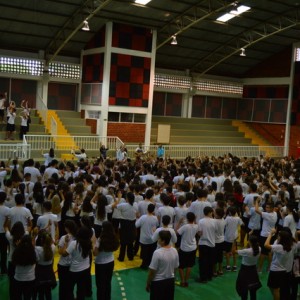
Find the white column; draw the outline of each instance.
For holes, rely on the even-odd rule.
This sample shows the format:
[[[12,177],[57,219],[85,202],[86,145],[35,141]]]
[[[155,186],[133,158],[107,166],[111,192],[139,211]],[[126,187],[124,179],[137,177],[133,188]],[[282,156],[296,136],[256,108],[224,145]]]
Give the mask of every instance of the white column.
[[[186,93],[182,95],[182,110],[181,117],[183,118],[187,118],[191,117],[189,115],[189,110],[190,94],[188,93]]]
[[[294,80],[295,58],[296,49],[295,45],[293,45],[292,54],[290,71],[289,86],[288,102],[287,109],[286,124],[285,131],[284,150],[284,156],[287,156],[289,152],[290,131],[291,113],[293,97],[293,84]]]
[[[100,136],[107,136],[108,117],[109,103],[109,95],[110,79],[111,57],[112,34],[112,30],[113,26],[112,22],[107,22],[106,25],[105,41],[104,60],[103,76],[102,93],[101,112],[100,119],[98,123],[97,133],[98,131]]]
[[[149,100],[147,113],[146,118],[145,138],[144,143],[146,147],[150,146],[151,134],[152,113],[153,105],[154,82],[155,74],[155,67],[156,51],[157,31],[153,29],[152,34],[152,42],[151,61],[150,74],[149,95]]]

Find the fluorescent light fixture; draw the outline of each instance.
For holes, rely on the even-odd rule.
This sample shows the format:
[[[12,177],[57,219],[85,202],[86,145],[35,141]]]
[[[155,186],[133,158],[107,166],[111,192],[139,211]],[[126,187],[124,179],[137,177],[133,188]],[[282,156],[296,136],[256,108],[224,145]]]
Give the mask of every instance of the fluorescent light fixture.
[[[86,19],[83,23],[83,25],[82,30],[85,31],[90,31],[89,25],[87,20]]]
[[[218,18],[217,17],[217,21],[224,22],[226,22],[231,19],[251,9],[250,7],[242,5],[239,6],[232,10],[230,12],[223,15]]]
[[[245,49],[246,48],[242,48],[240,49],[241,51],[240,56],[246,57],[244,56],[246,56]]]
[[[139,4],[144,5],[148,4],[151,0],[135,0],[135,3]]]
[[[173,35],[172,38],[171,45],[177,45],[177,42],[176,35]]]

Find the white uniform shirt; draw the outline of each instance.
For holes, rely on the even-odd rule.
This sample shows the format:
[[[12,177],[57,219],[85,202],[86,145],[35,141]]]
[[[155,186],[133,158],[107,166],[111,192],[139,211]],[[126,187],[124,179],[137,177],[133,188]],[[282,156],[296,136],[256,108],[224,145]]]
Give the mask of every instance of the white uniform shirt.
[[[138,220],[137,218],[135,225],[137,228],[141,228],[140,233],[140,243],[145,244],[152,244],[155,242],[152,240],[152,236],[154,232],[157,228],[159,223],[157,217],[153,215],[147,215],[149,214],[141,216]]]
[[[178,234],[181,235],[181,240],[180,249],[185,252],[189,252],[193,251],[197,249],[197,244],[196,239],[195,237],[198,231],[198,225],[196,224],[186,224],[184,225],[177,230]]]
[[[206,218],[201,219],[198,224],[200,233],[199,245],[204,245],[210,247],[215,247],[215,243],[216,231],[217,230],[216,225],[215,219],[213,219],[208,217],[204,217]]]
[[[274,212],[269,213],[265,212],[262,212],[262,217],[263,221],[262,226],[262,230],[260,235],[263,237],[268,237],[272,229],[273,228],[274,228],[277,221],[277,214]]]
[[[154,276],[153,281],[166,280],[164,279],[174,278],[174,272],[177,267],[178,269],[179,263],[179,259],[177,250],[171,247],[172,248],[167,248],[163,247],[156,250],[153,255],[149,268],[156,271]]]
[[[90,265],[89,259],[89,255],[85,258],[82,257],[82,253],[80,249],[79,245],[75,239],[74,241],[70,242],[66,251],[68,252],[71,257],[71,261],[70,270],[72,272],[79,272],[88,269]]]

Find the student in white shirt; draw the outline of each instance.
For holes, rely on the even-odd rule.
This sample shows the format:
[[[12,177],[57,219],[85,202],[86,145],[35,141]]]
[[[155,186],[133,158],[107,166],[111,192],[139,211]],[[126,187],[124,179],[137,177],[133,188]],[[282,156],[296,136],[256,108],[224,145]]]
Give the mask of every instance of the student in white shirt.
[[[171,247],[170,244],[171,236],[170,232],[164,230],[159,232],[159,241],[160,247],[154,252],[151,263],[149,267],[149,271],[147,280],[146,289],[150,294],[150,299],[161,300],[174,300],[175,287],[174,282],[175,271],[179,265],[179,260],[177,250]]]
[[[80,149],[80,153],[76,153],[73,149],[71,152],[78,160],[78,161],[82,160],[86,160],[87,156],[86,151],[85,153],[85,149],[81,148],[83,149]]]
[[[75,285],[77,286],[77,299],[83,299],[85,298],[87,283],[89,279],[90,256],[89,255],[92,248],[91,236],[90,235],[90,230],[84,226],[78,230],[76,235],[76,239],[68,244],[63,250],[63,256],[68,256],[69,254],[71,258],[70,271],[70,285],[68,284],[70,288],[70,293],[74,293],[73,292]]]
[[[143,269],[148,269],[154,252],[156,249],[156,243],[152,241],[152,237],[153,231],[157,228],[159,223],[157,218],[154,214],[155,206],[154,204],[150,203],[147,208],[147,214],[143,215],[139,218],[136,221],[135,226],[140,229],[140,237],[139,241],[141,246],[141,252],[140,256],[142,260],[142,263],[140,267]]]
[[[9,107],[7,112],[8,121],[7,119],[6,134],[6,140],[9,139],[13,140],[14,139],[15,127],[16,109],[13,107]]]
[[[94,256],[95,254],[95,274],[97,290],[97,299],[107,300],[111,299],[111,282],[113,273],[114,265],[114,257],[113,252],[117,250],[119,246],[119,241],[114,231],[112,224],[108,221],[104,221],[102,225],[103,225],[103,229],[101,233],[99,238],[96,242],[93,251]]]
[[[0,252],[1,270],[1,274],[7,274],[7,258],[8,242],[5,235],[5,230],[4,226],[8,225],[8,221],[10,214],[10,209],[4,205],[4,204],[6,197],[6,193],[2,191],[0,191]]]
[[[71,256],[63,256],[64,253],[68,246],[75,238],[77,231],[77,227],[76,223],[72,220],[66,220],[64,223],[64,229],[66,234],[61,237],[58,243],[58,253],[61,255],[57,265],[58,274],[59,282],[59,299],[72,299],[73,297],[71,290],[69,286],[70,283],[69,279],[70,275],[69,270],[71,262]]]
[[[112,207],[117,207],[121,213],[120,220],[120,251],[118,261],[124,261],[125,255],[127,249],[127,256],[130,261],[132,261],[134,257],[133,241],[135,241],[136,233],[135,223],[137,215],[138,209],[137,205],[134,201],[134,193],[128,192],[126,196],[126,203],[121,203],[115,202]]]
[[[50,233],[53,243],[57,241],[58,239],[58,228],[57,215],[56,215],[51,212],[52,208],[52,204],[50,201],[46,201],[43,203],[44,213],[44,214],[37,219],[37,226],[39,230],[44,230]]]
[[[16,194],[15,197],[16,206],[10,209],[10,226],[12,227],[17,221],[21,221],[24,227],[25,232],[27,233],[31,231],[32,223],[33,218],[31,213],[30,210],[24,207],[25,201],[24,196],[21,194]]]
[[[208,206],[203,209],[204,217],[198,222],[199,229],[199,233],[200,237],[198,245],[199,245],[199,276],[200,274],[199,282],[203,283],[207,283],[207,281],[212,279],[213,275],[213,267],[215,256],[215,244],[216,230],[217,230],[215,221],[213,218],[213,209]]]
[[[15,266],[15,270],[13,287],[14,287],[13,291],[13,295],[12,299],[31,299],[35,290],[35,266],[37,261],[36,254],[35,250],[33,245],[31,236],[27,235],[24,235],[15,249],[12,256],[12,262]]]
[[[19,136],[20,140],[23,140],[23,136],[27,134],[28,130],[27,121],[28,123],[28,116],[26,112],[21,112],[21,116],[20,114],[21,119],[20,132]]]
[[[214,272],[214,276],[221,275],[223,275],[223,261],[224,241],[224,234],[225,226],[224,213],[225,215],[224,209],[220,208],[216,208],[215,211],[215,223],[216,227],[215,246],[215,259]]]
[[[258,201],[256,201],[255,206],[255,212],[261,215],[262,219],[263,219],[262,228],[259,240],[260,240],[261,254],[259,260],[258,268],[258,272],[262,272],[262,268],[265,258],[269,258],[268,259],[270,265],[271,260],[270,249],[265,247],[265,243],[270,233],[275,226],[275,225],[277,221],[277,215],[275,211],[274,213],[274,206],[273,202],[271,202],[267,203],[265,208],[266,212],[261,212]]]
[[[197,200],[191,203],[191,205],[188,210],[189,212],[193,212],[196,216],[196,222],[198,223],[200,219],[202,219],[204,216],[204,208],[206,207],[210,207],[213,205],[208,201],[207,200],[207,191],[205,190],[199,189],[197,192]]]
[[[157,211],[157,216],[160,223],[160,226],[162,226],[162,218],[164,215],[168,215],[170,217],[171,221],[169,226],[172,227],[173,227],[173,222],[175,214],[175,212],[174,208],[170,206],[170,201],[171,201],[170,197],[166,194],[165,193],[161,193],[160,195],[160,199],[163,204],[163,206],[159,207]]]
[[[287,214],[284,219],[283,223],[283,227],[288,227],[291,231],[293,237],[294,237],[296,232],[297,226],[299,220],[299,216],[297,210],[295,209],[293,204],[289,203],[286,206],[286,212]]]
[[[34,161],[33,159],[29,159],[27,162],[27,166],[24,169],[24,174],[28,174],[27,173],[31,174],[31,182],[36,183],[36,182],[41,180],[41,174],[39,170],[35,167],[34,166]]]
[[[260,253],[260,249],[259,244],[258,237],[254,235],[249,235],[249,248],[235,251],[237,254],[242,257],[241,267],[237,278],[236,285],[236,290],[242,300],[247,299],[248,297],[248,293],[250,293],[250,299],[256,299],[256,293],[258,289],[262,286],[260,281],[256,267]]]
[[[45,159],[44,165],[47,167],[49,166],[52,161],[53,159],[54,161],[55,155],[54,148],[50,148],[48,153],[43,153],[43,149],[42,148],[42,153],[41,153],[42,155]]]
[[[283,230],[279,231],[277,240],[277,244],[271,244],[271,240],[276,232],[276,228],[272,228],[266,240],[264,245],[267,249],[272,251],[272,261],[270,266],[270,270],[268,278],[268,282],[267,284],[271,291],[274,300],[284,299],[280,297],[280,290],[285,284],[286,286],[287,276],[286,262],[289,258],[293,259],[294,255],[293,244],[293,239],[291,234]]]
[[[235,252],[236,246],[236,240],[238,236],[238,227],[242,225],[244,225],[243,224],[242,220],[238,217],[237,213],[237,209],[232,206],[228,208],[228,210],[229,215],[225,218],[225,225],[224,244],[224,248],[226,255],[226,270],[229,271],[231,270],[230,261],[230,253],[233,259],[233,264],[232,271],[237,271],[236,260],[236,256]]]
[[[56,287],[56,280],[55,275],[53,269],[53,263],[55,251],[55,246],[52,239],[51,235],[47,232],[43,230],[39,232],[35,249],[37,257],[37,262],[35,270],[36,278],[36,293],[39,299],[51,299],[51,290]]]
[[[159,237],[159,232],[162,231],[167,230],[165,231],[170,231],[171,235],[170,245],[173,246],[174,246],[177,241],[177,236],[175,230],[171,227],[170,226],[171,219],[169,215],[164,215],[162,218],[162,226],[156,229],[153,234],[152,237],[153,242],[157,242],[157,248],[161,247],[158,241]]]
[[[245,207],[245,211],[250,218],[249,217],[248,227],[250,230],[249,234],[257,236],[259,239],[261,227],[261,215],[255,212],[255,207],[251,207],[249,210],[249,207]],[[260,198],[255,198],[254,201],[254,206],[257,200],[259,204],[259,210],[263,212],[263,208],[261,207]]]
[[[179,254],[179,272],[181,281],[180,285],[183,287],[188,287],[188,280],[190,276],[191,270],[195,263],[196,254],[197,246],[196,238],[195,237],[198,231],[198,226],[195,222],[196,218],[194,213],[188,212],[186,216],[187,222],[188,223],[180,227],[180,222],[177,226],[177,232],[181,237],[180,248],[178,252]]]

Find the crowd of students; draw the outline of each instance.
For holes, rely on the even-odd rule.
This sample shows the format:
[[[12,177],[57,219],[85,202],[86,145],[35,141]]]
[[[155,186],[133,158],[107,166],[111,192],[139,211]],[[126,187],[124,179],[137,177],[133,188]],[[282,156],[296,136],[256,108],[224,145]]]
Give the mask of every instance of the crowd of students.
[[[205,284],[214,278],[230,271],[237,271],[237,254],[243,258],[237,279],[236,290],[241,299],[256,298],[256,292],[261,286],[258,272],[269,271],[268,285],[275,299],[296,299],[299,271],[297,232],[299,228],[298,204],[300,197],[300,168],[297,161],[287,158],[276,160],[264,157],[254,158],[239,158],[235,156],[187,158],[182,161],[154,157],[148,154],[143,160],[139,157],[120,161],[102,157],[92,161],[78,156],[79,162],[58,162],[51,150],[43,166],[30,159],[21,166],[16,159],[10,166],[1,161],[0,178],[0,227],[1,273],[9,276],[11,299],[51,299],[51,291],[56,284],[53,268],[58,271],[59,299],[73,299],[76,285],[76,299],[80,300],[92,295],[91,266],[94,257],[97,292],[97,299],[111,299],[111,282],[114,266],[114,251],[119,250],[118,261],[133,260],[139,252],[142,260],[140,268],[149,270],[145,289],[150,292],[150,299],[174,299],[175,271],[177,267],[180,280],[175,283],[184,288],[189,287],[191,270],[195,264],[197,249],[199,257],[199,282]],[[60,256],[57,266],[52,266],[56,251]],[[242,247],[249,242],[249,246],[238,250],[237,239]],[[269,262],[267,268],[263,269],[265,259]]]

